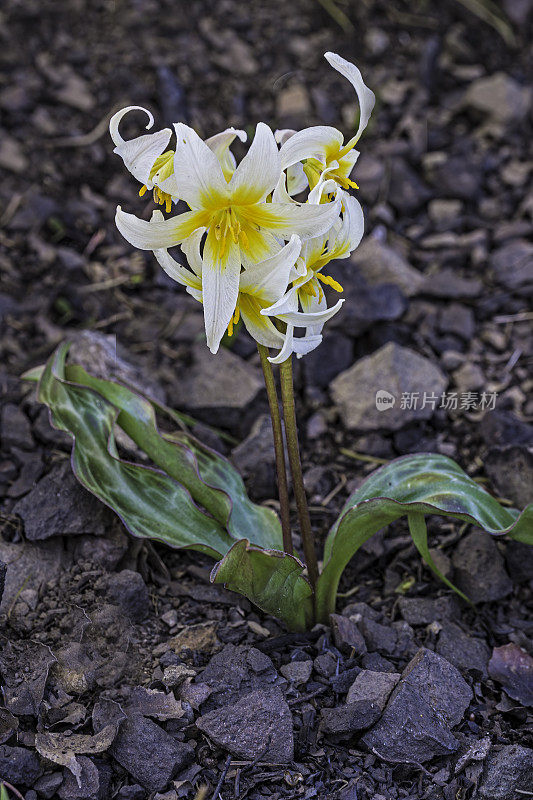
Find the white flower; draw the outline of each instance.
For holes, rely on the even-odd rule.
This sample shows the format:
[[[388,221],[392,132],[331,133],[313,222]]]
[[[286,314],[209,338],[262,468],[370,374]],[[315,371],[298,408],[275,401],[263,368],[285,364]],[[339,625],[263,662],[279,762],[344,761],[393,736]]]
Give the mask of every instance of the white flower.
[[[179,182],[179,197],[187,203],[190,210],[165,220],[144,221],[117,208],[116,225],[129,242],[140,249],[155,250],[166,249],[181,243],[200,230],[206,234],[202,252],[202,290],[205,324],[208,347],[215,353],[236,309],[241,271],[278,253],[280,240],[288,240],[294,233],[303,239],[322,234],[329,230],[339,214],[341,202],[335,201],[319,205],[267,202],[281,175],[280,155],[272,131],[263,123],[258,123],[254,140],[247,154],[228,180],[217,156],[193,129],[179,122],[176,126],[177,148],[174,160],[174,172]]]
[[[115,145],[114,152],[120,156],[127,168],[142,185],[139,193],[142,197],[148,189],[153,190],[154,201],[165,206],[168,213],[171,209],[171,203],[179,198],[179,180],[174,172],[174,149],[167,149],[173,132],[168,128],[151,134],[145,134],[130,140],[124,140],[119,131],[119,126],[122,119],[128,112],[135,110],[143,111],[148,117],[147,130],[153,126],[154,120],[151,112],[141,106],[128,106],[115,113],[109,123],[110,134]],[[244,143],[247,137],[246,131],[229,128],[222,132],[216,134],[205,141],[206,145],[215,153],[226,176],[230,177],[235,168],[235,159],[229,148],[237,136]]]
[[[356,91],[360,108],[360,117],[358,129],[355,135],[345,145],[342,133],[334,127],[326,126],[314,126],[295,133],[284,141],[281,148],[282,168],[286,170],[301,162],[311,190],[316,185],[326,169],[329,178],[335,179],[342,188],[357,187],[349,177],[359,154],[354,148],[367,125],[375,102],[375,94],[365,85],[358,67],[336,54],[328,52],[324,55],[330,65],[350,81]],[[287,132],[279,132],[283,135],[287,136]],[[290,194],[295,193],[288,187]]]

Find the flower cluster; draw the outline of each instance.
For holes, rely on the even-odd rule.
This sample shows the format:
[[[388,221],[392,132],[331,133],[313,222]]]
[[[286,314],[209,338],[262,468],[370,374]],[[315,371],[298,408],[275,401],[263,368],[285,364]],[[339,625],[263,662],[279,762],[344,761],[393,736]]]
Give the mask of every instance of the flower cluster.
[[[300,357],[320,344],[323,324],[341,309],[342,298],[328,308],[323,286],[342,292],[342,286],[322,271],[331,260],[345,258],[357,247],[363,235],[363,214],[360,204],[347,190],[357,185],[349,178],[359,154],[355,147],[369,120],[375,100],[356,66],[333,53],[324,54],[329,63],[352,83],[359,101],[359,125],[356,134],[346,144],[340,131],[330,126],[313,126],[300,131],[284,130],[273,132],[265,123],[259,122],[249,151],[238,165],[230,148],[236,138],[246,141],[246,132],[230,128],[204,141],[184,123],[175,123],[176,149],[168,149],[173,132],[168,128],[125,141],[119,133],[119,123],[130,110],[143,110],[149,117],[148,130],[154,125],[151,113],[138,106],[128,106],[111,117],[110,131],[116,150],[131,173],[142,185],[140,195],[151,189],[155,202],[169,214],[180,200],[189,208],[166,218],[158,208],[149,222],[117,208],[116,225],[124,237],[137,248],[153,251],[163,270],[203,304],[207,344],[215,354],[226,331],[231,335],[240,316],[252,337],[260,344],[280,351],[271,361],[278,364],[294,352]],[[179,263],[168,251],[179,244],[188,266]],[[295,336],[295,328],[304,328],[304,335]]]

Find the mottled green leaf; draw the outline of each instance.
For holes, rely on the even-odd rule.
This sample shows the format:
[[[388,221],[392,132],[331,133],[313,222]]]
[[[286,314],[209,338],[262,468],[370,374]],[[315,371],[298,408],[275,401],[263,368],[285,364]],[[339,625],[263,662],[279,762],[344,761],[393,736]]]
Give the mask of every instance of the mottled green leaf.
[[[72,467],[79,481],[91,492],[115,511],[133,535],[157,539],[175,547],[196,549],[217,557],[223,556],[232,544],[231,539],[220,523],[197,506],[186,489],[175,480],[157,469],[128,462],[118,457],[113,431],[117,415],[117,408],[91,389],[65,380],[65,361],[68,345],[63,345],[52,355],[39,382],[38,398],[50,408],[54,426],[73,435]]]
[[[437,454],[418,454],[397,459],[376,471],[352,494],[327,538],[324,553],[324,568],[317,585],[317,599],[318,619],[323,622],[334,608],[336,593],[341,574],[349,561],[363,543],[379,530],[400,517],[409,514],[446,516],[471,523],[494,535],[504,535],[533,545],[533,503],[521,513],[505,508],[473,480],[451,459]]]
[[[285,622],[291,630],[303,630],[313,625],[313,594],[308,579],[303,576],[304,566],[297,558],[278,550],[265,550],[251,545],[246,539],[235,543],[222,560],[212,569],[211,580],[215,583],[222,583],[226,588],[243,594],[264,611]]]

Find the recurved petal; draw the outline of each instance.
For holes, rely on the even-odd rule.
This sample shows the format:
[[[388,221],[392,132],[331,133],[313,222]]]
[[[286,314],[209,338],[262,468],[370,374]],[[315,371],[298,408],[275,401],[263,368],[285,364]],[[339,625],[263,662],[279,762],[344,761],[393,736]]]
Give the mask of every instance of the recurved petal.
[[[130,111],[137,110],[143,111],[148,117],[149,121],[146,128],[151,128],[154,122],[153,116],[148,110],[138,106],[128,106],[114,114],[109,123],[110,135],[115,145],[114,152],[122,158],[127,169],[142,183],[151,186],[149,176],[154,162],[165,150],[171,138],[171,130],[167,128],[152,134],[145,134],[130,140],[124,140],[119,131],[120,120]]]
[[[316,158],[324,163],[328,155],[343,146],[343,134],[335,128],[330,126],[312,126],[296,133],[286,140],[280,149],[281,163],[284,170],[294,164],[308,158]]]
[[[229,181],[235,169],[236,164],[234,156],[229,149],[235,138],[239,138],[244,143],[248,137],[244,130],[236,129],[231,127],[205,140],[206,145],[215,153],[221,165],[225,178]]]
[[[228,196],[228,186],[217,156],[193,129],[183,123],[175,123],[177,142],[177,148],[174,158],[174,172],[177,177],[179,188],[179,195],[193,210],[222,207],[224,198]]]
[[[163,248],[169,248],[180,243],[202,225],[203,220],[202,215],[196,212],[185,212],[165,220],[146,221],[124,211],[118,205],[115,217],[117,228],[127,241],[135,247],[144,250],[157,250]]]
[[[328,309],[322,311],[304,312],[295,311],[279,314],[275,316],[288,324],[298,327],[311,327],[318,324],[323,324],[336,314],[342,306],[344,299],[340,299],[335,305]]]
[[[254,296],[263,301],[263,304],[271,304],[278,300],[286,291],[292,267],[294,266],[299,255],[301,247],[301,242],[298,236],[293,235],[288,244],[281,248],[278,253],[268,259],[246,269],[240,276],[240,292]]]
[[[337,54],[328,51],[324,56],[330,65],[351,82],[356,92],[359,101],[360,109],[360,119],[358,129],[356,134],[346,146],[352,147],[356,144],[367,125],[375,103],[375,95],[365,84],[360,71],[354,64],[348,61]]]
[[[338,241],[342,251],[335,257],[347,256],[358,247],[364,232],[364,217],[362,208],[358,200],[354,197],[346,193],[343,193],[342,200],[344,206],[343,221],[338,237]]]
[[[269,361],[274,364],[279,364],[286,360],[294,351],[299,358],[317,347],[322,342],[322,335],[306,337],[294,337],[294,329],[292,325],[288,325],[283,346],[281,350],[276,357],[269,358]]]
[[[203,258],[202,285],[205,326],[208,346],[212,353],[217,353],[222,338],[236,309],[239,290],[239,279],[241,267],[240,250],[238,245],[231,240],[227,242],[225,250],[221,257],[219,250],[219,244],[215,237],[213,230],[209,230],[204,247]]]
[[[261,202],[276,188],[281,172],[281,163],[279,151],[272,131],[264,122],[258,122],[254,139],[248,152],[236,169],[230,181],[229,188],[233,199],[235,203],[244,205]]]

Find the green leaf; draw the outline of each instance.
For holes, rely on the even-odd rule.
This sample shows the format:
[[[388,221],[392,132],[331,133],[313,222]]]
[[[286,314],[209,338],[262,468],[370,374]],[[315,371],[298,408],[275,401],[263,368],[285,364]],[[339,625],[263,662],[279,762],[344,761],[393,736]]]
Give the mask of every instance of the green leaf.
[[[533,503],[521,513],[503,507],[449,458],[436,454],[418,454],[397,459],[376,471],[352,494],[327,538],[324,551],[324,568],[317,585],[317,613],[319,621],[325,621],[334,608],[337,589],[342,572],[360,546],[379,530],[402,516],[409,514],[446,516],[474,524],[495,535],[504,535],[533,545]]]
[[[461,591],[446,577],[440,571],[434,561],[429,550],[427,529],[424,514],[408,514],[408,520],[409,530],[414,543],[423,560],[439,579],[467,602],[472,604],[469,598]]]
[[[222,560],[212,569],[211,580],[215,583],[222,583],[226,588],[243,594],[262,610],[285,622],[290,630],[305,630],[313,625],[313,592],[308,580],[303,576],[304,566],[297,558],[279,550],[265,550],[255,547],[245,539],[235,543]]]
[[[194,503],[188,491],[174,479],[156,469],[128,462],[118,457],[113,431],[118,410],[109,402],[89,388],[65,380],[65,360],[69,344],[59,347],[46,366],[39,385],[38,398],[50,408],[55,426],[73,435],[72,465],[75,475],[85,487],[117,513],[131,533],[137,536],[157,539],[175,547],[196,549],[216,557],[223,556],[232,544],[231,539],[220,523],[204,512]]]
[[[30,369],[23,373],[20,377],[21,379],[29,382],[33,382],[37,383],[41,378],[45,368],[45,365],[40,365]],[[1,795],[0,799],[1,800]]]
[[[282,531],[277,515],[270,509],[252,503],[247,495],[242,478],[229,461],[195,439],[189,434],[175,433],[170,436],[162,436],[158,429],[152,403],[122,384],[96,378],[90,375],[80,366],[70,365],[65,368],[65,377],[75,385],[91,387],[120,411],[117,420],[118,424],[152,460],[168,474],[188,489],[194,500],[206,509],[225,527],[234,540],[245,538],[262,547],[282,548]]]

